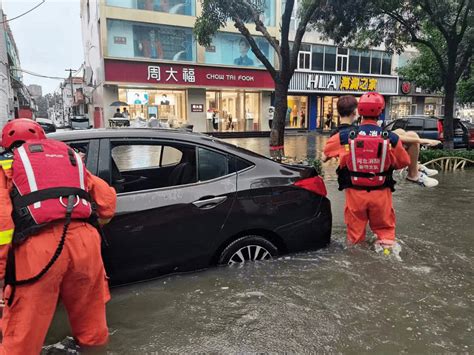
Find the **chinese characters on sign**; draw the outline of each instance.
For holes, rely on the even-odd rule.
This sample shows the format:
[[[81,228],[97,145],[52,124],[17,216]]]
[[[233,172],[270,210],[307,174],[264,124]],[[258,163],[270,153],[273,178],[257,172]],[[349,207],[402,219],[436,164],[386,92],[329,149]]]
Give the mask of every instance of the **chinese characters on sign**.
[[[358,158],[357,161],[357,165],[359,170],[363,170],[376,171],[380,169],[380,159],[374,159]]]
[[[186,82],[195,83],[195,75],[194,68],[183,68],[183,81]]]
[[[202,104],[191,104],[191,112],[204,112],[204,105]]]
[[[347,76],[342,76],[340,84],[339,89],[345,91],[377,91],[377,79],[373,78],[367,78],[361,77],[363,78]]]
[[[160,71],[160,67],[158,66],[148,66],[148,75],[147,80],[154,79],[157,81],[159,81],[161,80]]]

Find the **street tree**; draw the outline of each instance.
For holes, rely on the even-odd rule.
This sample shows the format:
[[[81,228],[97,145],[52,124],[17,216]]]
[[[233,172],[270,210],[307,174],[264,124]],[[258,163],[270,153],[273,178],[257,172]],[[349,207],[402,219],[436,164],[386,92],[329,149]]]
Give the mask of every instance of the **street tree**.
[[[283,155],[285,120],[287,109],[287,97],[290,81],[297,66],[298,54],[303,36],[307,29],[309,23],[324,0],[303,0],[299,1],[298,24],[294,37],[290,39],[290,25],[291,17],[296,0],[286,0],[283,7],[280,28],[280,39],[272,37],[261,19],[265,2],[261,0],[201,0],[202,8],[202,13],[196,20],[194,32],[199,44],[207,47],[212,44],[212,39],[219,29],[225,27],[230,20],[235,27],[248,42],[252,51],[269,72],[275,83],[275,111],[270,138],[270,152],[272,157],[280,159]],[[255,26],[255,29],[274,50],[276,54],[276,64],[271,59],[266,57],[258,45],[254,36],[250,31],[250,26]]]
[[[324,10],[316,13],[319,29],[337,42],[343,44],[363,47],[384,44],[388,50],[396,51],[400,53],[407,44],[413,44],[423,46],[432,53],[440,70],[440,81],[445,92],[445,145],[449,148],[453,148],[453,115],[456,86],[460,78],[469,66],[473,56],[474,34],[474,0],[469,0],[330,0]]]

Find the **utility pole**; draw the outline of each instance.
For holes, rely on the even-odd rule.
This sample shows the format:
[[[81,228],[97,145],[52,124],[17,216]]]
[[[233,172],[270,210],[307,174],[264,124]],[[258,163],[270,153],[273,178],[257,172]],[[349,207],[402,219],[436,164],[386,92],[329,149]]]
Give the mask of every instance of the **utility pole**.
[[[74,113],[74,107],[75,109],[74,103],[75,105],[75,99],[73,86],[72,73],[76,71],[72,69],[67,69],[64,71],[69,71],[69,77],[71,88],[72,99],[73,99],[72,113]],[[70,121],[70,118],[69,119]]]

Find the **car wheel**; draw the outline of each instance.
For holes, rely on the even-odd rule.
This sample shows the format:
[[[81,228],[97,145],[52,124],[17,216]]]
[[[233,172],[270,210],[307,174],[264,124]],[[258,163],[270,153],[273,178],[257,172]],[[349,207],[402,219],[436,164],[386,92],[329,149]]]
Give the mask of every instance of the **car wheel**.
[[[274,258],[278,255],[278,250],[276,246],[266,239],[262,237],[254,235],[250,235],[238,239],[229,244],[221,253],[218,263],[223,264],[231,265],[244,263],[248,261],[267,260]]]

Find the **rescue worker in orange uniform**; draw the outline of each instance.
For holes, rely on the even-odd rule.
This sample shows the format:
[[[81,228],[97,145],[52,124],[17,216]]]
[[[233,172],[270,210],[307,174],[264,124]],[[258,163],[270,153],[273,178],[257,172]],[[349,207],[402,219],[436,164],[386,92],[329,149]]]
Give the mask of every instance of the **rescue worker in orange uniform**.
[[[101,252],[101,240],[98,230],[90,224],[88,220],[77,218],[85,211],[91,215],[95,203],[98,221],[103,224],[109,221],[115,213],[116,193],[107,183],[87,172],[79,154],[61,142],[47,139],[41,126],[30,119],[15,119],[3,127],[1,144],[7,151],[0,156],[0,280],[5,280],[2,326],[3,339],[0,345],[0,354],[39,354],[55,311],[58,299],[62,301],[66,309],[75,340],[81,346],[99,346],[108,343],[108,333],[105,304],[110,298]],[[24,180],[26,188],[41,190],[41,184],[54,185],[54,175],[66,180],[73,176],[78,185],[80,177],[81,187],[71,187],[74,196],[45,199],[26,202],[30,214],[35,218],[50,218],[62,203],[66,219],[53,220],[40,226],[31,226],[30,235],[17,243],[15,238],[19,235],[25,236],[14,219],[18,212],[27,210],[16,205],[23,198],[35,196],[22,194],[20,186]],[[47,158],[55,159],[57,169],[41,170],[41,166],[48,165]],[[51,147],[60,147],[66,153],[44,154]],[[69,166],[68,174],[62,174],[63,158]],[[35,154],[43,154],[43,161],[39,165]],[[48,194],[61,193],[51,187]],[[35,282],[21,282],[33,278]],[[44,274],[40,275],[43,270],[47,270]]]
[[[392,198],[395,182],[392,177],[393,170],[404,168],[410,164],[410,158],[396,134],[383,131],[376,123],[385,106],[385,102],[383,96],[377,93],[366,93],[359,99],[358,108],[359,115],[363,117],[359,127],[349,127],[341,130],[330,138],[325,146],[323,160],[325,161],[331,158],[339,158],[338,178],[339,190],[345,190],[346,201],[344,215],[347,228],[347,239],[349,244],[356,244],[365,240],[367,222],[377,238],[377,243],[388,252],[395,242],[395,213],[393,207]]]

